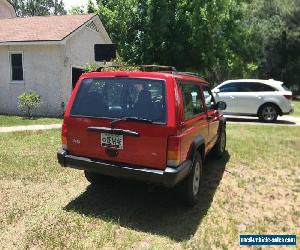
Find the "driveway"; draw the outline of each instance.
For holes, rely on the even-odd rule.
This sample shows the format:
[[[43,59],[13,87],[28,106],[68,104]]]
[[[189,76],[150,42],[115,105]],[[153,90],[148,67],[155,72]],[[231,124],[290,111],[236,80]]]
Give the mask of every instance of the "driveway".
[[[227,119],[228,123],[237,124],[244,124],[263,125],[281,125],[296,126],[300,126],[300,117],[290,116],[289,115],[285,116],[278,117],[278,120],[274,123],[265,123],[259,122],[258,118],[256,117],[238,116],[233,116],[225,115],[225,116]]]
[[[14,132],[27,131],[31,131],[46,130],[62,128],[60,127],[63,125],[59,124],[54,124],[50,125],[33,125],[23,126],[5,127],[0,127],[0,133]]]

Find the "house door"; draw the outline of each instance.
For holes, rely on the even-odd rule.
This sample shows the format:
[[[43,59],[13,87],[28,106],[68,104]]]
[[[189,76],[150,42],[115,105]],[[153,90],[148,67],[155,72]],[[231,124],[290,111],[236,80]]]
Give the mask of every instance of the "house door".
[[[74,89],[77,82],[81,75],[82,74],[84,73],[84,70],[79,68],[73,67],[72,68],[72,89]]]

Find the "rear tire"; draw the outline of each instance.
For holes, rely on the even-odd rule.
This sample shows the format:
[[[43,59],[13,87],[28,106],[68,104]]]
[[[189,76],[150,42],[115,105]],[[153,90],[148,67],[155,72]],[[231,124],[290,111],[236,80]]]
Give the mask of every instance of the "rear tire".
[[[99,185],[104,183],[107,182],[107,181],[109,177],[99,174],[92,172],[84,171],[85,176],[88,181],[93,185]]]
[[[269,103],[271,104],[265,104],[259,109],[258,116],[260,121],[263,122],[267,123],[271,123],[276,121],[279,113],[278,108],[276,105]]]
[[[215,145],[213,148],[212,153],[213,157],[217,158],[218,159],[222,158],[225,152],[226,146],[226,131],[225,126],[222,126],[217,143]]]
[[[198,202],[199,198],[200,182],[202,176],[202,172],[203,166],[201,155],[198,151],[195,156],[195,157],[192,168],[188,176],[179,184],[178,189],[180,199],[184,205],[189,206],[193,206]]]

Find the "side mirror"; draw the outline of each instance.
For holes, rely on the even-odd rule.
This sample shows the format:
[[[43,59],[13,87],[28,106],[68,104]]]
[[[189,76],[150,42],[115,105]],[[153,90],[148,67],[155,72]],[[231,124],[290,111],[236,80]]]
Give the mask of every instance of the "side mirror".
[[[227,108],[227,104],[225,102],[221,101],[217,102],[217,106],[216,104],[218,110],[225,110]]]
[[[215,89],[214,92],[216,94],[220,93],[220,89]]]

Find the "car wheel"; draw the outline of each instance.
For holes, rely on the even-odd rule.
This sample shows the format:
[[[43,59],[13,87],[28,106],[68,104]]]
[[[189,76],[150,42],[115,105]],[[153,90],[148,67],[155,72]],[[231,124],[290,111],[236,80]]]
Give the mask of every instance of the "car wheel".
[[[222,158],[224,154],[226,147],[226,130],[224,126],[221,129],[218,140],[214,147],[212,151],[214,157],[218,159]]]
[[[278,114],[278,108],[273,104],[264,104],[260,109],[258,113],[259,119],[262,122],[275,122],[277,120]]]
[[[106,176],[92,172],[84,171],[85,176],[88,181],[93,185],[98,185],[103,183],[106,182],[109,177],[107,176]]]
[[[198,151],[195,156],[195,157],[192,168],[189,174],[185,180],[179,184],[178,188],[179,196],[183,204],[187,206],[192,206],[196,204],[198,202],[199,198],[200,182],[202,175],[202,171],[203,165],[200,153]]]

